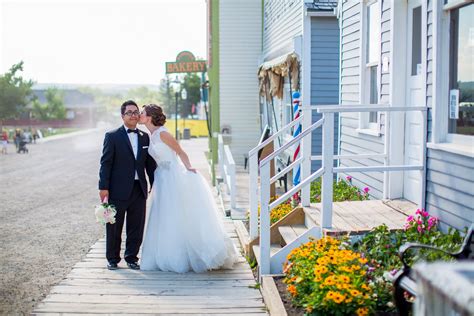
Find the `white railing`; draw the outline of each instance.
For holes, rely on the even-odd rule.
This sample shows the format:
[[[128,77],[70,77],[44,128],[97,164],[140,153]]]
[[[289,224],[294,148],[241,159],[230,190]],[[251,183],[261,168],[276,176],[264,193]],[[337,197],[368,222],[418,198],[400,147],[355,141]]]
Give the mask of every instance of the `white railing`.
[[[249,153],[249,190],[250,212],[249,230],[250,240],[255,239],[258,235],[258,197],[259,193],[258,186],[258,176],[259,172],[258,159],[258,152],[266,146],[273,142],[274,142],[274,147],[277,147],[275,142],[278,138],[291,130],[291,128],[302,121],[302,116],[294,120],[287,125],[282,128],[263,142],[252,149]],[[272,178],[272,183],[276,181],[277,178]],[[283,171],[279,173],[280,175]]]
[[[228,145],[224,145],[222,134],[218,134],[218,159],[220,174],[225,184],[230,195],[231,208],[236,208],[236,169],[234,160]]]
[[[301,191],[302,205],[307,206],[305,201],[309,201],[309,184],[322,176],[321,201],[322,207],[320,223],[321,235],[323,228],[332,228],[332,220],[333,186],[334,173],[343,172],[347,173],[362,172],[384,172],[384,199],[388,194],[388,172],[395,171],[402,171],[417,170],[421,172],[422,185],[424,190],[426,142],[424,138],[426,134],[426,107],[391,107],[386,105],[348,106],[340,105],[338,106],[310,106],[302,107],[304,115],[311,115],[312,110],[316,110],[323,115],[320,120],[309,126],[303,126],[303,132],[295,138],[275,150],[258,164],[256,154],[259,150],[297,123],[297,119],[286,126],[266,141],[250,151],[249,157],[253,157],[254,171],[250,163],[250,188],[250,204],[251,208],[250,221],[251,240],[253,231],[257,236],[258,228],[257,208],[258,204],[258,171],[260,171],[260,202],[261,206],[260,219],[260,249],[259,272],[260,276],[270,274],[270,211],[296,193]],[[334,113],[353,112],[375,112],[385,112],[385,130],[384,154],[334,155]],[[408,111],[420,111],[422,115],[422,143],[420,155],[421,165],[390,165],[390,144],[389,125],[391,112],[405,112]],[[322,125],[322,157],[302,154],[295,162],[273,177],[270,176],[270,161],[288,148],[301,142],[303,146],[311,144],[311,132]],[[279,177],[287,173],[297,164],[322,159],[322,165],[320,169],[306,177],[302,176],[301,182],[270,204],[270,185]],[[384,158],[384,164],[379,166],[334,167],[334,159],[366,159],[375,157]],[[307,125],[307,118],[303,121],[303,125]],[[423,197],[419,204],[424,205]],[[252,206],[256,207],[253,213]]]

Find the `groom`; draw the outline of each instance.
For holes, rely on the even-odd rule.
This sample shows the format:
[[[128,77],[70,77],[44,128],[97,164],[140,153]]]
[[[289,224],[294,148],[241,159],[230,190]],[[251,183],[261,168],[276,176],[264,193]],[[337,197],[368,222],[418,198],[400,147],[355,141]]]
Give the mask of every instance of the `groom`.
[[[126,215],[126,244],[124,257],[129,268],[136,270],[140,269],[137,256],[142,242],[145,222],[146,201],[148,189],[145,174],[146,170],[150,184],[153,185],[153,176],[156,164],[152,157],[148,154],[149,138],[148,134],[137,129],[140,114],[138,106],[134,101],[130,100],[123,103],[121,107],[122,126],[105,134],[102,157],[100,162],[99,183],[99,195],[102,202],[107,201],[115,206],[117,211],[115,224],[106,224],[106,257],[108,261],[107,268],[114,271],[120,261],[121,238],[124,221]]]

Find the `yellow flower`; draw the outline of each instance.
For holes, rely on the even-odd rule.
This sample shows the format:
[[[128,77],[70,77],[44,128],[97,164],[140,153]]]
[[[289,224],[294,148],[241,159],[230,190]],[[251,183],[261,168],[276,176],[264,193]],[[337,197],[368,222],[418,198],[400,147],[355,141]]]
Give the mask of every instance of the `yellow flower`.
[[[350,282],[350,278],[349,277],[345,275],[341,275],[340,277],[339,275],[339,280],[344,283],[348,283]]]
[[[345,298],[345,296],[339,293],[335,293],[333,300],[335,303],[339,304],[343,302]]]
[[[324,282],[324,285],[334,285],[335,283],[335,281],[333,277],[331,276],[330,276],[326,278]]]
[[[360,291],[353,289],[354,290],[350,290],[350,294],[353,296],[358,296],[362,294]]]
[[[358,260],[360,261],[359,262],[362,264],[366,264],[368,260],[366,258],[362,258]]]
[[[364,307],[360,308],[359,307],[356,311],[357,316],[363,316],[368,315],[368,308]]]

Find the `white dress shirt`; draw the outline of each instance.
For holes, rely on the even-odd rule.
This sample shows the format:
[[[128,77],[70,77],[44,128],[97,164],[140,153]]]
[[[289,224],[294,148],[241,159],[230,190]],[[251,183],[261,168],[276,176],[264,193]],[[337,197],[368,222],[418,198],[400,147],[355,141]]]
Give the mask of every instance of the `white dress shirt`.
[[[136,133],[127,133],[129,139],[132,147],[135,159],[137,159],[138,145],[138,134]],[[138,175],[136,170],[135,173],[135,180],[139,180]],[[124,125],[125,131],[126,131],[130,128],[125,127]]]

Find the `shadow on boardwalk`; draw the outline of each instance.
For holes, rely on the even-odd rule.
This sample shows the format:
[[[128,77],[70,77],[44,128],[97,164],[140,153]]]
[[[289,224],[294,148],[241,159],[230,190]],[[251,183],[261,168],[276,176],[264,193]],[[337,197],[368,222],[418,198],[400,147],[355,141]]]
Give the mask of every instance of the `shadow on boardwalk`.
[[[266,315],[266,311],[260,291],[255,287],[256,283],[251,270],[245,259],[241,257],[232,270],[218,270],[200,274],[192,273],[179,274],[167,272],[153,271],[134,271],[126,268],[123,262],[119,265],[120,270],[112,271],[106,270],[105,249],[105,239],[100,239],[91,248],[85,258],[74,266],[71,272],[57,285],[52,288],[49,295],[35,308],[33,314],[167,314],[171,315],[222,314]],[[208,179],[208,168],[204,153],[207,148],[207,139],[195,139],[188,141],[183,141],[182,145],[188,153],[194,166]],[[224,224],[236,247],[241,250],[232,220],[223,217]]]

